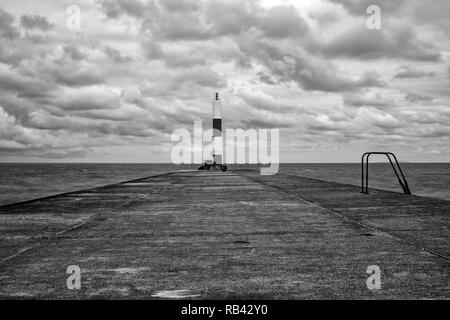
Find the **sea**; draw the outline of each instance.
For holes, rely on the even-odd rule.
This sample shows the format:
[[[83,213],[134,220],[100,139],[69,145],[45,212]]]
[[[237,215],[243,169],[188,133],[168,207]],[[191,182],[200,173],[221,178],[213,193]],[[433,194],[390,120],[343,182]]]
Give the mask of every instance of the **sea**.
[[[144,164],[52,163],[0,163],[0,205],[24,201],[57,194],[96,187],[151,176],[178,170],[196,169],[199,165],[156,164],[152,163]],[[444,199],[450,201],[450,163],[403,163],[401,166],[411,190],[414,195]],[[279,174],[295,175],[348,184],[361,185],[361,164],[355,163],[329,163],[323,164],[288,163],[280,165]],[[392,169],[388,163],[371,163],[369,173],[369,187],[398,192],[403,192]],[[245,168],[257,169],[257,166],[230,165],[229,170],[237,170]]]

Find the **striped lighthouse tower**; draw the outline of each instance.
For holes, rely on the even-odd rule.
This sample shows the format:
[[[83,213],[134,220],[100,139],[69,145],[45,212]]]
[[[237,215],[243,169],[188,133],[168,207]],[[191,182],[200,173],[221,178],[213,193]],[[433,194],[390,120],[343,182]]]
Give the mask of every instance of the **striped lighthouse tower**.
[[[215,98],[212,103],[213,109],[213,124],[212,122],[213,130],[213,147],[214,145],[213,154],[213,163],[220,168],[223,164],[222,153],[223,148],[222,127],[222,108],[218,93],[216,93]]]

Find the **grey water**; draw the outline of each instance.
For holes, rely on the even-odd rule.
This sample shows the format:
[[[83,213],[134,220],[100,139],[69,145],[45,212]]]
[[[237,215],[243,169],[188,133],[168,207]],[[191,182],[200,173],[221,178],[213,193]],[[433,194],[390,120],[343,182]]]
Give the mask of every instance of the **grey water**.
[[[54,163],[38,164],[0,163],[0,205],[29,200],[36,198],[100,186],[159,174],[172,171],[188,169],[196,169],[198,165],[150,164],[58,164]],[[401,165],[413,194],[450,200],[450,163],[405,163]],[[346,163],[328,164],[280,164],[279,174],[291,174],[324,180],[357,185],[361,185],[361,173],[360,164]],[[373,163],[370,167],[369,175],[370,179],[370,187],[398,192],[402,191],[389,164],[383,163]],[[242,168],[243,166],[230,166],[231,171],[235,168]],[[245,167],[257,168],[257,166],[244,166]]]

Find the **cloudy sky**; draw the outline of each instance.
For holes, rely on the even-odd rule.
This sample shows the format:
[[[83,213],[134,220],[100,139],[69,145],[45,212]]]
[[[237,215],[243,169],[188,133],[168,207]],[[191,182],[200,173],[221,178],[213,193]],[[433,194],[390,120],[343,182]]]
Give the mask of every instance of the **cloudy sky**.
[[[211,100],[217,90],[222,96],[225,127],[234,128],[280,128],[280,157],[282,162],[356,162],[365,150],[393,150],[405,161],[450,161],[450,0],[394,0],[303,0],[299,1],[205,0],[115,0],[49,1],[2,0],[0,6],[0,161],[81,162],[169,162],[172,145],[170,135],[177,127],[192,130],[194,120],[203,120],[206,130],[210,124]],[[381,30],[368,30],[366,9],[372,3],[381,7]],[[75,4],[81,11],[80,29],[73,22],[73,11],[66,9]]]

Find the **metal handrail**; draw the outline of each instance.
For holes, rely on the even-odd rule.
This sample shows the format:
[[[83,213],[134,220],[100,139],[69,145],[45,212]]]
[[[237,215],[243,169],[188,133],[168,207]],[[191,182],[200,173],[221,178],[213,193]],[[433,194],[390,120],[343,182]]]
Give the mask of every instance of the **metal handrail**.
[[[408,184],[398,161],[396,157],[393,153],[389,152],[367,152],[362,155],[361,161],[362,183],[361,187],[362,187],[361,193],[369,194],[368,182],[369,164],[369,157],[376,154],[379,155],[386,155],[393,169],[398,181],[402,188],[405,194],[411,195],[411,192],[409,188]],[[364,176],[364,162],[366,162],[366,171]],[[392,157],[395,161],[398,171],[397,170],[391,158]],[[365,179],[365,186],[364,183],[364,177]]]

